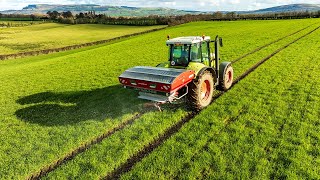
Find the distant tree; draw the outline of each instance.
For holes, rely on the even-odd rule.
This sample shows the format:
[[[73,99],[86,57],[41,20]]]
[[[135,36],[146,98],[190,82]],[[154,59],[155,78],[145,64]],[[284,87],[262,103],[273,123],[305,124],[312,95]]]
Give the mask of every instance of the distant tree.
[[[73,14],[69,11],[65,12],[63,12],[62,15],[64,18],[73,18]]]
[[[60,15],[60,13],[56,11],[51,12],[53,13],[53,19],[57,19]]]
[[[72,18],[67,18],[59,17],[58,20],[58,22],[66,24],[75,24],[75,20]]]
[[[33,22],[36,18],[36,16],[34,14],[31,14],[30,17],[32,20]]]
[[[0,18],[2,18],[2,14],[0,12]]]
[[[48,15],[50,19],[55,20],[57,20],[60,15],[60,13],[56,11],[51,11],[53,12],[49,11],[48,10],[47,15]]]
[[[46,13],[48,15],[51,20],[52,13],[53,12],[49,11]]]
[[[84,13],[80,12],[77,16],[76,14],[77,18],[85,18],[85,17]]]
[[[228,19],[232,18],[236,18],[237,15],[236,12],[228,12],[226,15],[226,16]]]
[[[219,11],[213,13],[213,17],[216,19],[221,19],[223,17],[223,13]]]

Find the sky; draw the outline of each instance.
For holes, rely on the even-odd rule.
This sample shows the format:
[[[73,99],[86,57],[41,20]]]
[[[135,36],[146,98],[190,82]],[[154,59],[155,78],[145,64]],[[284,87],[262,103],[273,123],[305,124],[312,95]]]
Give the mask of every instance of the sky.
[[[281,5],[292,4],[305,3],[316,4],[320,4],[320,0],[191,0],[193,1],[185,0],[56,0],[52,1],[46,0],[0,0],[0,10],[7,10],[11,9],[18,10],[30,4],[90,4],[107,5],[122,6],[145,7],[166,7],[170,8],[188,10],[211,11],[225,11],[254,10],[259,9]]]

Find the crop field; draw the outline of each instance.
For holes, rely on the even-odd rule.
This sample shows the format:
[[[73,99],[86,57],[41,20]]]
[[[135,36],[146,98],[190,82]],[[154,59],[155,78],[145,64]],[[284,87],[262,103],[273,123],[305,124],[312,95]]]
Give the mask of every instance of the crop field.
[[[51,23],[42,24],[24,27],[20,27],[4,28],[0,29],[0,55],[17,53],[38,50],[49,49],[63,47],[67,46],[80,44],[102,40],[105,40],[121,36],[145,31],[160,28],[165,26],[128,26],[96,25],[90,25],[86,24],[82,25],[70,25]],[[7,24],[0,20],[0,25],[2,23]],[[9,22],[10,24],[15,23],[20,23],[16,22]]]
[[[194,22],[122,40],[118,42],[58,53],[5,61],[0,62],[0,142],[0,179],[24,179],[28,178],[57,179],[91,179],[106,178],[141,179],[208,178],[223,179],[228,178],[279,179],[290,178],[319,179],[320,169],[319,123],[320,115],[320,70],[319,45],[320,37],[320,19],[301,20],[217,22]],[[137,99],[137,92],[121,88],[117,78],[126,68],[139,65],[154,65],[167,60],[167,48],[165,44],[167,33],[172,37],[205,34],[213,37],[217,34],[224,38],[224,46],[221,50],[222,61],[234,61],[235,76],[240,80],[229,91],[219,95],[209,107],[198,113],[189,112],[183,104],[163,106],[163,113],[144,105],[147,101]],[[63,27],[55,24],[43,24],[50,30]],[[264,62],[253,71],[247,71],[259,62]],[[27,28],[40,28],[38,24]],[[273,56],[261,61],[274,52]]]

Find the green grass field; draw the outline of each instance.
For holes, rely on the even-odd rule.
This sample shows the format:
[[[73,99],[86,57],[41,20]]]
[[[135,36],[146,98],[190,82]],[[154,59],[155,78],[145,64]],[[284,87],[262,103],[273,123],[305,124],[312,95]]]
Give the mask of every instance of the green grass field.
[[[320,158],[319,154],[320,126],[319,122],[320,116],[320,85],[319,81],[320,75],[319,51],[320,45],[318,44],[320,31],[317,32],[291,46],[264,64],[242,81],[202,112],[162,146],[147,157],[130,172],[124,175],[122,179],[133,179],[137,178],[148,179],[155,177],[162,179],[238,179],[318,179],[320,174]]]
[[[23,179],[51,164],[82,144],[117,126],[143,110],[145,101],[137,100],[137,93],[123,88],[119,84],[117,78],[125,69],[138,65],[155,65],[167,59],[165,42],[167,33],[172,37],[205,34],[213,37],[218,34],[224,38],[224,46],[221,51],[223,61],[230,61],[260,46],[306,27],[308,28],[261,51],[246,58],[234,65],[237,76],[261,59],[283,45],[319,26],[320,21],[316,19],[307,20],[265,21],[213,22],[198,22],[186,24],[108,44],[65,52],[0,62],[0,139],[2,143],[0,150],[0,179]],[[319,141],[319,82],[318,63],[319,37],[319,30],[290,47],[271,59],[263,65],[184,126],[181,130],[136,165],[128,174],[124,174],[123,178],[146,178],[157,177],[161,178],[206,177],[280,178],[285,177],[319,178],[319,145],[315,142]],[[183,105],[164,107],[164,113],[151,110],[129,126],[80,154],[45,177],[49,179],[94,179],[106,176],[159,136],[188,113]],[[42,24],[48,26],[48,31],[62,28],[55,24]],[[309,79],[301,82],[300,76]],[[35,29],[40,26],[29,26]]]
[[[39,50],[56,48],[96,41],[109,39],[121,36],[149,30],[159,28],[165,26],[150,26],[144,27],[138,26],[123,26],[101,25],[93,25],[89,24],[79,25],[70,25],[50,23],[43,24],[24,27],[4,28],[0,29],[0,55]],[[12,23],[20,23],[16,22],[9,22]]]

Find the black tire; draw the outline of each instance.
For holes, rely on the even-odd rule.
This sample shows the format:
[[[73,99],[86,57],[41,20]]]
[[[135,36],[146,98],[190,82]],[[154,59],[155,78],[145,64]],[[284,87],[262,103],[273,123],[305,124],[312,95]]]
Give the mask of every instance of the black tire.
[[[208,71],[204,71],[199,77],[199,78],[192,81],[189,85],[189,92],[187,96],[187,100],[189,108],[190,108],[197,111],[201,110],[207,106],[212,102],[213,93],[215,89],[214,88],[214,82],[212,73]]]
[[[223,77],[222,81],[220,81],[221,88],[224,92],[225,91],[231,88],[231,87],[233,83],[233,69],[231,65],[229,65],[226,69],[223,75]]]

